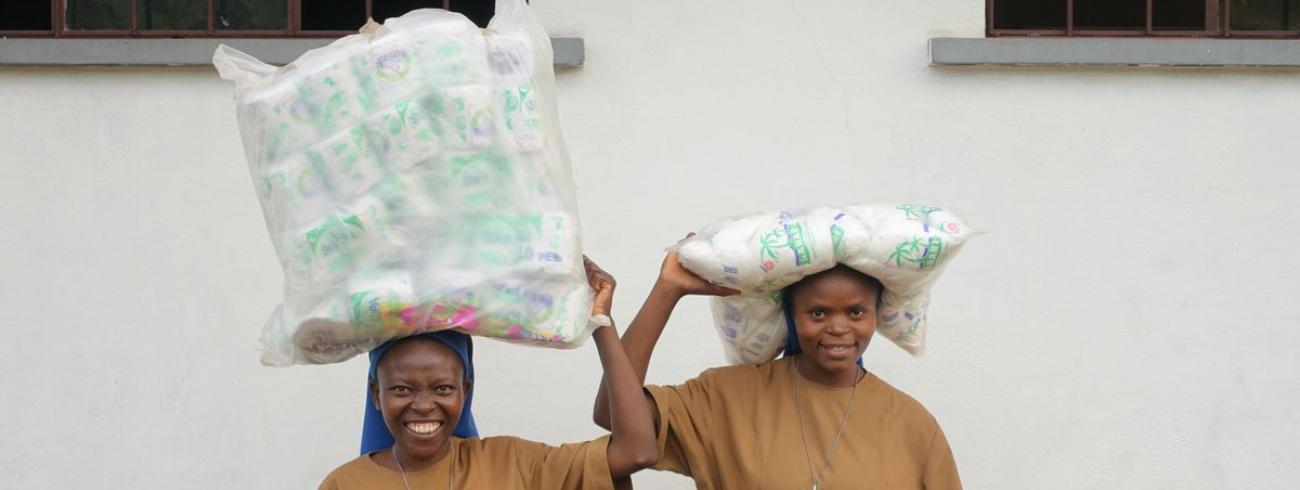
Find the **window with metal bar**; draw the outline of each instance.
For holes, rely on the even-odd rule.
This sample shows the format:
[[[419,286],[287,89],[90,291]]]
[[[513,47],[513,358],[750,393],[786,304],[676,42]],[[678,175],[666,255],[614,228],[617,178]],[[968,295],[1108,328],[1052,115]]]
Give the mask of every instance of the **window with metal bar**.
[[[1272,38],[1300,38],[1300,0],[986,0],[986,33],[991,37],[1029,36],[1106,37],[1203,37],[1218,38],[1241,37]]]
[[[495,0],[0,0],[0,37],[313,37],[336,37],[355,32],[369,17],[380,21],[419,8],[440,8],[461,13],[483,28],[494,14]]]

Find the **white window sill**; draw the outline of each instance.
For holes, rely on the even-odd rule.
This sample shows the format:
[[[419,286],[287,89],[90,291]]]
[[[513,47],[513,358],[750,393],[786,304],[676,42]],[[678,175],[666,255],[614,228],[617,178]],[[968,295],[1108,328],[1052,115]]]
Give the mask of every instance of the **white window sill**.
[[[0,66],[189,66],[210,65],[215,47],[224,43],[248,53],[270,64],[282,65],[293,61],[306,51],[328,45],[334,39],[229,39],[215,38],[193,39],[46,39],[0,38]],[[582,66],[585,56],[585,46],[582,38],[551,38],[555,65],[565,67]]]
[[[1300,40],[1256,39],[1163,39],[1141,38],[933,38],[928,41],[931,66],[958,66],[981,65],[1008,66],[1150,66],[1193,67],[1300,67]]]

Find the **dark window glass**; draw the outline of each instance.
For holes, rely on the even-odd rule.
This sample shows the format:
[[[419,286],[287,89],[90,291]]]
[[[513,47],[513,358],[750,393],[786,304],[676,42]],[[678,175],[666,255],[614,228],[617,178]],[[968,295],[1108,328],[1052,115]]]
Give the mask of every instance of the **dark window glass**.
[[[402,15],[412,10],[422,8],[443,8],[443,0],[373,0],[372,7],[372,16],[376,21],[381,22],[388,18]],[[450,10],[464,15],[477,25],[485,28],[495,12],[495,0],[450,0]]]
[[[461,13],[467,17],[480,27],[486,27],[494,14],[495,6],[495,0],[451,0],[450,5],[450,10]]]
[[[373,0],[372,9],[372,17],[378,22],[382,22],[388,18],[400,16],[412,10],[423,8],[442,8],[443,4],[442,0]]]
[[[1230,8],[1230,22],[1232,30],[1247,31],[1292,31],[1300,27],[1300,1],[1294,0],[1226,0],[1231,3]]]
[[[1139,29],[1145,29],[1146,7],[1146,0],[1075,0],[1074,22],[1076,29],[1114,29],[1118,30]]]
[[[1206,27],[1206,5],[1205,0],[1154,0],[1152,7],[1152,29],[1159,30],[1205,31]]]
[[[1067,19],[1067,2],[1063,0],[996,0],[994,4],[994,29],[1027,29],[1042,30],[1055,29],[1059,30],[1065,28]]]
[[[139,28],[143,30],[207,30],[207,0],[137,0],[137,18]]]
[[[51,11],[51,4],[45,0],[0,0],[0,30],[52,30]]]
[[[214,0],[214,27],[219,30],[284,30],[288,28],[288,15],[285,0]]]
[[[365,10],[365,2],[361,0],[301,0],[301,7],[302,17],[301,21],[303,30],[357,31],[366,23]]]
[[[113,29],[128,30],[131,26],[131,0],[67,0],[66,9],[66,25],[69,30]]]
[[[1298,37],[1300,33],[1300,0],[1149,0],[1151,10],[1147,10],[1148,0],[1073,0],[1072,35],[1085,36],[1105,36],[1110,31],[1126,31],[1141,35],[1149,24],[1155,35],[1219,35],[1261,33],[1268,36]],[[1016,35],[1016,30],[1054,30],[1059,33],[1071,20],[1066,18],[1060,9],[1066,0],[986,0],[992,7],[990,25],[994,35]]]

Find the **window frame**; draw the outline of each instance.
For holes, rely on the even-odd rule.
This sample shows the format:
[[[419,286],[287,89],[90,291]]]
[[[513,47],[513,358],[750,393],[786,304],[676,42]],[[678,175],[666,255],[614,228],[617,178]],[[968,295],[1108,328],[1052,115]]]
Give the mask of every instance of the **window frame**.
[[[207,0],[207,28],[203,30],[174,30],[140,29],[137,6],[141,0],[130,0],[130,29],[88,29],[76,30],[68,29],[66,23],[66,0],[49,0],[51,12],[51,30],[0,30],[0,37],[54,39],[76,38],[80,39],[95,38],[303,38],[335,38],[353,34],[357,31],[321,30],[302,30],[301,0],[286,0],[286,30],[232,30],[215,28],[215,0]],[[372,18],[373,0],[364,0],[366,19]],[[451,0],[441,0],[441,9],[450,10]]]
[[[1222,1],[1223,8],[1221,13],[1219,8],[1220,0],[1205,0],[1205,14],[1206,24],[1204,30],[1157,30],[1153,28],[1153,10],[1154,0],[1145,0],[1145,25],[1142,29],[1113,30],[1079,29],[1074,26],[1074,10],[1075,0],[1061,0],[1066,2],[1066,23],[1064,29],[995,29],[995,3],[999,0],[985,0],[986,38],[1056,37],[1082,38],[1097,37],[1122,38],[1173,38],[1248,39],[1300,39],[1300,31],[1264,31],[1258,30],[1244,31],[1231,29],[1231,12],[1232,0]]]

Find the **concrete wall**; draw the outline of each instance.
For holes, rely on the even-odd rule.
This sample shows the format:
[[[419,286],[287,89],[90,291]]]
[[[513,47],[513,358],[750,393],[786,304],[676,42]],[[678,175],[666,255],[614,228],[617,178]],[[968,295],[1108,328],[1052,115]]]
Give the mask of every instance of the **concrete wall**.
[[[916,201],[953,206],[990,233],[969,245],[935,290],[929,354],[914,360],[881,339],[867,352],[867,367],[922,401],[945,427],[968,489],[1119,488],[1288,488],[1300,479],[1300,443],[1297,272],[1300,205],[1295,116],[1300,110],[1295,71],[1145,69],[939,69],[926,66],[927,37],[981,35],[983,4],[978,0],[881,3],[843,0],[662,1],[538,0],[537,6],[553,34],[586,38],[587,66],[558,75],[563,122],[580,188],[586,249],[620,279],[615,318],[626,324],[651,284],[665,246],[699,224],[725,214],[790,206],[865,201]],[[269,369],[257,365],[257,331],[279,298],[281,277],[242,158],[228,85],[207,69],[0,69],[0,333],[0,488],[308,488],[356,453],[364,364]],[[487,434],[513,434],[553,443],[595,437],[588,411],[599,368],[594,349],[545,351],[481,341],[476,415]],[[665,335],[649,376],[651,382],[676,383],[722,361],[704,300],[684,304]],[[642,473],[640,488],[692,488],[689,481],[668,473]]]

